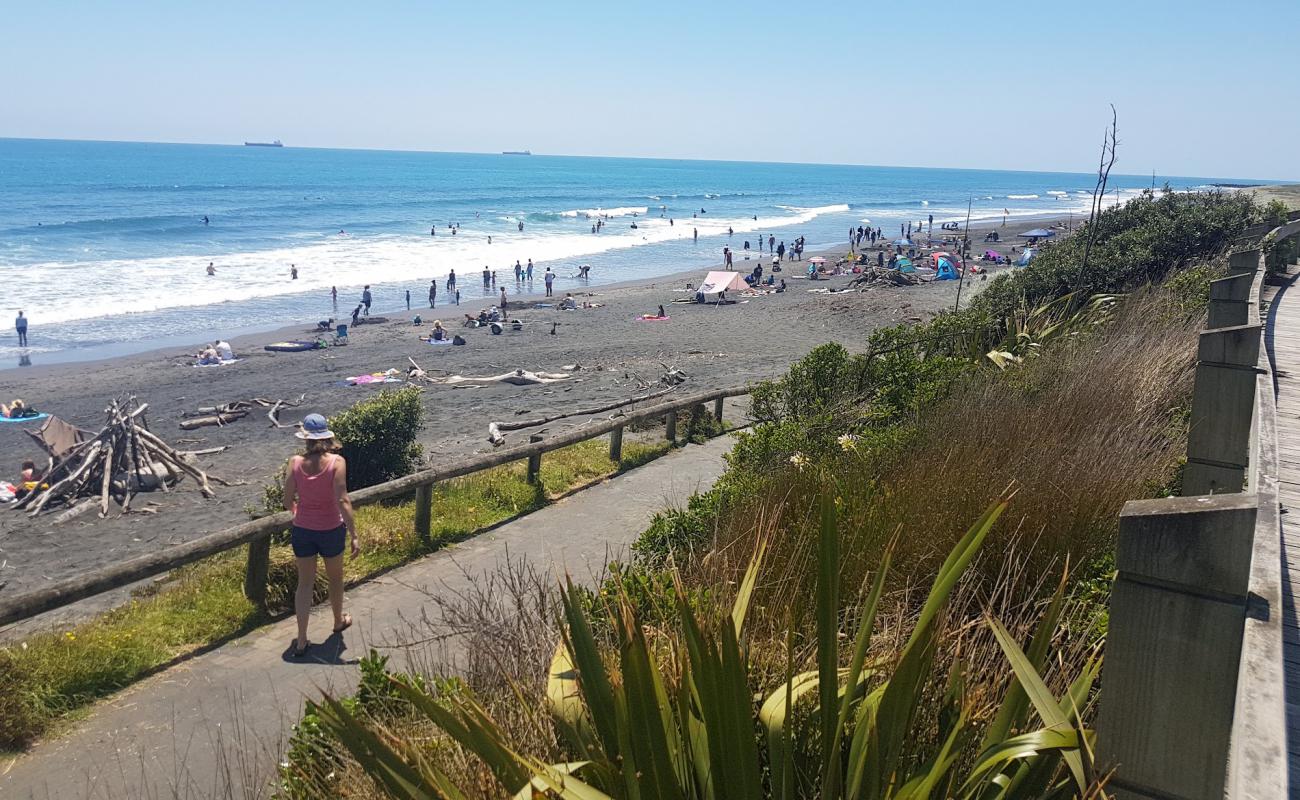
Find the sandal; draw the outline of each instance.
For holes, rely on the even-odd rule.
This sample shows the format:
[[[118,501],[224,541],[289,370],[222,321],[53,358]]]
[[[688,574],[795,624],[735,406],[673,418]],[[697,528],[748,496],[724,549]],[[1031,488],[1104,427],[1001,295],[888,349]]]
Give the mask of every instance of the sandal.
[[[350,614],[345,613],[343,623],[334,629],[333,634],[339,634],[351,627],[353,623],[353,620]]]

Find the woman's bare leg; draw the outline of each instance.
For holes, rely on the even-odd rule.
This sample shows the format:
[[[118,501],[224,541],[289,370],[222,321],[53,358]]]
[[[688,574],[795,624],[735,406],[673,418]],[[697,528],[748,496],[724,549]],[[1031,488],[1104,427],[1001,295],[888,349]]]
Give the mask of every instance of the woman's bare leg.
[[[295,558],[298,575],[297,587],[295,593],[295,609],[298,626],[298,632],[296,646],[300,650],[306,647],[308,642],[307,634],[309,617],[311,611],[316,570],[316,557],[307,558]]]
[[[336,631],[343,626],[344,621],[343,606],[344,584],[344,554],[338,556],[324,559],[329,588],[329,598],[334,618],[334,627]]]

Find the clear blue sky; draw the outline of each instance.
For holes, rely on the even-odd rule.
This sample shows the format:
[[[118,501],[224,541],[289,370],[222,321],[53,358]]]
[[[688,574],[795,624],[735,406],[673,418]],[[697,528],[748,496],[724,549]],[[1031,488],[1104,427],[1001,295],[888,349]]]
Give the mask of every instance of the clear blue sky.
[[[1294,151],[1300,119],[1293,68],[1300,35],[1300,0],[1025,2],[676,2],[406,2],[312,2],[132,0],[120,3],[48,0],[4,5],[0,71],[6,78],[0,108],[0,136],[210,142],[280,138],[290,145],[464,151],[532,150],[541,153],[1091,171],[1111,102],[1119,108],[1121,172],[1300,180],[1300,161]]]

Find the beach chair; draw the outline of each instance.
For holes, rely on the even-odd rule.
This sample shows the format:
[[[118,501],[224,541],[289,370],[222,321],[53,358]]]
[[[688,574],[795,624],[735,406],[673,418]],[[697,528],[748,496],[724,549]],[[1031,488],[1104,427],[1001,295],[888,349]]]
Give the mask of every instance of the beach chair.
[[[91,432],[80,429],[55,416],[50,416],[36,432],[26,431],[50,457],[53,461],[58,461],[74,450],[91,436]]]
[[[334,343],[335,346],[340,346],[348,344],[348,324],[339,324],[336,328],[336,333]]]

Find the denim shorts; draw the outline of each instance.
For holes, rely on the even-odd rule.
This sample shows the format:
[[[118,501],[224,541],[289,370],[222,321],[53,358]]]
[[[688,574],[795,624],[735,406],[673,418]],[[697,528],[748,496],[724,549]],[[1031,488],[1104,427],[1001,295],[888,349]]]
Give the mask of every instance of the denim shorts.
[[[346,540],[346,525],[341,525],[334,529],[326,531],[318,531],[299,527],[295,525],[291,529],[291,544],[295,557],[302,558],[313,558],[318,555],[324,558],[333,558],[341,555],[344,551]]]

